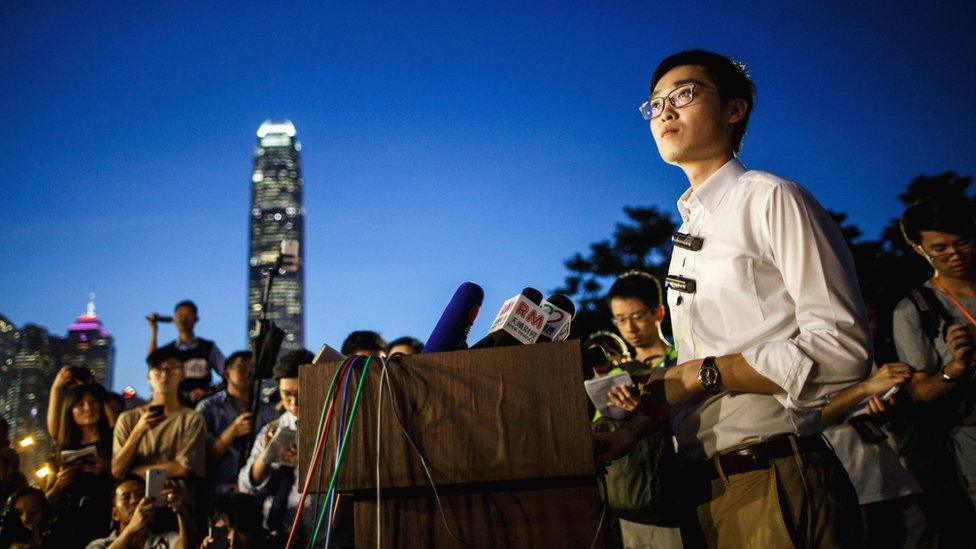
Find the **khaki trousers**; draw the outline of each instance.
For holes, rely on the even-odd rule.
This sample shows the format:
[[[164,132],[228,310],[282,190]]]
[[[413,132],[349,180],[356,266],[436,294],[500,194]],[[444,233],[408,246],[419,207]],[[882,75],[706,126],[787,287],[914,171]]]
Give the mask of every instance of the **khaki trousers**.
[[[806,548],[823,547],[838,548],[863,546],[863,529],[857,496],[845,470],[833,452],[829,449],[770,460],[770,468],[727,476],[720,470],[720,477],[710,481],[697,508],[697,516],[700,530],[685,537],[687,547],[698,545],[722,549],[745,548]]]

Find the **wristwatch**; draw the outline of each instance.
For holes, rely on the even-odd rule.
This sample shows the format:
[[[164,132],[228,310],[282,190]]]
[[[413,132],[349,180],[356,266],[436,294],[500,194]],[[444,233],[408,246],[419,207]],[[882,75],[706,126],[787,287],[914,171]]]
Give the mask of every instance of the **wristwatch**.
[[[719,371],[715,364],[715,356],[709,356],[704,358],[698,374],[698,379],[706,393],[713,395],[722,392],[721,381],[721,376]]]
[[[941,381],[944,383],[954,383],[961,380],[965,375],[965,374],[955,377],[950,376],[946,371],[946,369],[949,364],[947,364],[941,368]]]

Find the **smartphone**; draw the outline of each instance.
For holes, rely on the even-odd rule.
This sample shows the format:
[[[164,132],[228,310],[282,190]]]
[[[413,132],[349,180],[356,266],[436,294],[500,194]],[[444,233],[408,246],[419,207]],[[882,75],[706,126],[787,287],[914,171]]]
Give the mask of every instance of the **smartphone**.
[[[80,366],[72,366],[69,370],[75,382],[81,384],[87,384],[93,381],[92,371],[88,367]]]
[[[211,526],[209,530],[209,536],[212,541],[208,547],[211,549],[227,549],[228,547],[227,527],[215,527]]]
[[[149,406],[149,413],[152,414],[156,415],[160,415],[164,414],[165,406],[163,405],[151,405],[153,406]]]
[[[161,469],[151,469],[146,471],[146,497],[150,497],[155,498],[155,506],[159,507],[163,506],[165,502],[162,496],[162,492],[165,486],[167,480],[167,476],[165,471]]]

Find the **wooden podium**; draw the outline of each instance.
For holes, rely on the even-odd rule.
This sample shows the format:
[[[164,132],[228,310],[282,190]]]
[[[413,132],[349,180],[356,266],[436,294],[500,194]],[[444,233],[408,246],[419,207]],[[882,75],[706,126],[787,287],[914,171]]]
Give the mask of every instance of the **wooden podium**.
[[[402,424],[426,459],[452,532],[471,547],[590,547],[597,534],[602,506],[596,481],[578,341],[417,355],[389,362],[388,373]],[[384,388],[381,407],[379,476],[381,487],[380,516],[382,547],[461,547],[445,526],[419,458],[398,425],[388,389]],[[353,496],[357,548],[376,546],[376,465],[377,417],[381,362],[374,360],[370,366],[338,479],[338,491]],[[300,445],[300,478],[304,479],[329,381],[341,363],[331,361],[301,368]],[[332,471],[336,425],[333,421],[324,452],[322,483],[311,491],[326,492]],[[352,382],[358,382],[360,371],[355,372]]]

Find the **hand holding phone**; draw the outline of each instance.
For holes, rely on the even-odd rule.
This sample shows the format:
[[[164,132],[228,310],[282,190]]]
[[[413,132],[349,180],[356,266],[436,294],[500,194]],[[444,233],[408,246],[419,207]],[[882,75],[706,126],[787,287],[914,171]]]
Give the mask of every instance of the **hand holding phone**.
[[[209,532],[209,539],[206,545],[207,549],[228,549],[228,542],[227,527],[215,527],[211,526]]]
[[[154,498],[154,506],[161,507],[165,505],[165,499],[162,494],[164,488],[167,480],[167,476],[165,470],[161,469],[150,469],[146,471],[146,497],[150,498]]]

